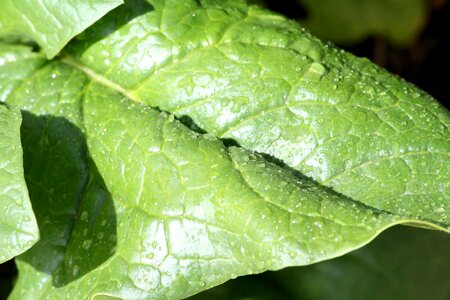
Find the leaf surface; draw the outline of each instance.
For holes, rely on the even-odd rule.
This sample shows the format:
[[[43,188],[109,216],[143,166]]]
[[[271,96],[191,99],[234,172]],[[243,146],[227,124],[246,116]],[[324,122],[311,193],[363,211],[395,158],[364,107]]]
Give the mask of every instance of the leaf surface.
[[[198,128],[222,138],[232,139],[245,148],[270,155],[308,176],[359,202],[384,211],[425,220],[446,226],[450,225],[450,205],[448,196],[450,192],[449,133],[450,116],[448,111],[426,93],[364,59],[355,57],[320,41],[291,21],[255,6],[247,6],[239,1],[231,4],[212,1],[165,1],[152,0],[153,10],[139,16],[106,37],[102,36],[102,26],[112,26],[126,13],[117,11],[104,19],[101,27],[94,26],[86,33],[83,41],[71,45],[71,61],[91,77],[109,84],[113,88],[135,101],[170,112],[181,118],[186,115]]]
[[[0,264],[22,253],[30,248],[39,238],[39,231],[31,205],[24,177],[22,161],[22,150],[20,138],[21,113],[17,110],[11,110],[0,103],[0,213]]]
[[[25,111],[22,133],[27,180],[42,235],[40,242],[16,260],[20,275],[10,299],[81,298],[109,295],[126,299],[146,298],[175,299],[186,297],[240,275],[256,273],[269,269],[274,270],[293,265],[304,265],[341,255],[365,244],[387,227],[410,220],[375,210],[337,194],[268,161],[259,155],[241,148],[227,148],[216,137],[195,133],[170,116],[125,97],[105,82],[94,80],[77,68],[61,61],[52,61],[37,67],[32,74],[21,78],[21,84],[8,90],[7,103]],[[21,60],[13,60],[10,65],[21,64]],[[24,47],[12,52],[25,52]]]
[[[2,46],[3,77],[16,73],[14,80],[0,83],[0,96],[7,104],[23,110],[22,137],[26,178],[42,234],[41,241],[17,260],[20,276],[11,298],[98,298],[110,296],[124,298],[183,298],[240,275],[311,263],[338,256],[366,244],[387,227],[405,222],[448,230],[449,113],[425,93],[365,61],[323,44],[292,22],[256,7],[249,7],[241,1],[156,1],[129,1],[131,5],[118,8],[72,42],[60,58],[45,62],[40,54],[23,47]],[[242,147],[226,147],[218,137],[237,141]],[[299,171],[333,188],[341,194],[307,179]],[[182,125],[170,113],[174,114],[192,128]],[[193,129],[207,131],[206,136],[195,133]],[[30,65],[28,69],[15,73],[15,69]]]
[[[46,53],[48,58],[52,58],[75,36],[84,30],[106,14],[106,13],[124,2],[121,0],[85,0],[81,1],[77,0],[60,1],[44,0],[35,1],[29,0],[5,0],[0,3],[0,39],[30,39],[35,41],[43,48]]]

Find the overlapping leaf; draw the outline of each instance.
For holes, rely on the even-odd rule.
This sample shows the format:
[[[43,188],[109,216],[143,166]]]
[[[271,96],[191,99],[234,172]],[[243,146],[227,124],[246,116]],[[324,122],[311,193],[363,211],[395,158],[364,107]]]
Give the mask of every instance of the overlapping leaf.
[[[29,249],[39,238],[39,233],[36,221],[31,205],[26,184],[24,178],[22,160],[22,149],[20,141],[20,134],[21,116],[19,111],[15,110],[10,110],[6,107],[0,104],[0,213],[0,263],[12,258]]]
[[[123,0],[85,0],[81,1],[77,0],[60,1],[40,0],[36,1],[30,0],[4,0],[0,5],[0,39],[30,39],[35,41],[45,50],[48,58],[52,58],[75,36],[80,33],[99,19],[112,9],[123,3]]]
[[[7,103],[25,109],[22,133],[27,179],[42,233],[42,241],[18,259],[20,277],[11,299],[36,298],[89,297],[104,293],[124,298],[181,298],[221,283],[235,276],[282,268],[291,265],[303,265],[340,255],[366,243],[387,227],[405,220],[400,217],[375,211],[317,185],[240,148],[227,148],[213,136],[196,134],[171,117],[121,96],[105,82],[94,81],[78,69],[61,62],[55,61],[39,67],[8,94]]]
[[[155,8],[115,30],[110,36],[102,37],[102,26],[114,26],[125,12],[118,12],[107,16],[100,27],[93,27],[85,36],[86,40],[72,45],[71,52],[78,66],[94,78],[104,78],[113,83],[114,88],[134,100],[173,113],[179,117],[188,116],[200,128],[219,137],[234,140],[245,148],[271,155],[305,174],[345,195],[372,207],[394,213],[427,220],[446,226],[450,224],[449,203],[448,196],[450,192],[449,129],[450,118],[447,110],[424,92],[381,69],[365,59],[358,58],[323,43],[284,18],[256,7],[210,1],[155,1],[149,1]]]
[[[41,241],[17,260],[20,274],[12,298],[81,298],[108,295],[125,298],[182,298],[237,276],[293,265],[303,265],[340,255],[365,244],[385,228],[401,222],[446,228],[449,222],[448,212],[448,113],[426,94],[364,61],[325,45],[283,18],[239,1],[156,1],[133,1],[109,14],[70,46],[58,59],[48,62],[25,47],[1,46],[2,79],[14,74],[11,80],[0,82],[0,100],[23,110],[22,137],[26,177],[42,236]],[[210,135],[199,135],[153,107],[173,113],[193,128],[206,130]],[[315,183],[288,168],[293,167],[344,194],[340,195]],[[245,148],[225,147],[217,137],[233,139]],[[276,166],[251,150],[273,155]]]

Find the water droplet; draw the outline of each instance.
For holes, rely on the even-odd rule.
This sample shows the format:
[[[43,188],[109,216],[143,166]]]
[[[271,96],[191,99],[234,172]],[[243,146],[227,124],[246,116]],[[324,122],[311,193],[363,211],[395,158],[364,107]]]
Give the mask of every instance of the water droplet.
[[[130,273],[130,277],[133,282],[135,286],[145,291],[148,291],[154,288],[159,284],[161,277],[159,271],[149,266],[135,265],[131,267]]]
[[[83,241],[83,244],[82,245],[83,249],[88,250],[89,250],[92,244],[92,240],[88,239],[88,240]]]
[[[444,207],[440,207],[436,209],[435,212],[441,214],[441,213],[445,213],[445,208]]]
[[[72,270],[72,272],[73,276],[77,276],[79,272],[79,266],[77,265],[75,265]]]
[[[314,225],[319,228],[321,229],[323,227],[323,223],[319,221],[316,221],[315,223],[314,221]]]
[[[116,242],[117,240],[117,239],[116,235],[112,234],[109,236],[109,240],[112,242]]]
[[[155,145],[155,146],[148,147],[148,152],[154,153],[162,151],[161,150],[161,149],[159,145]]]
[[[85,211],[81,213],[80,217],[81,221],[87,221],[88,219],[88,213]]]
[[[342,241],[343,237],[341,235],[337,235],[334,237],[334,241],[337,242],[338,242]]]

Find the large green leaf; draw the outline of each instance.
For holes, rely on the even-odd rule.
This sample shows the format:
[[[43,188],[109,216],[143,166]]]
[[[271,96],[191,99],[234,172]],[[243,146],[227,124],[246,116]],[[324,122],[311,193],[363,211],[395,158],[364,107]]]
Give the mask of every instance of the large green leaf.
[[[20,135],[21,115],[19,111],[9,109],[0,103],[0,213],[0,263],[18,255],[27,250],[39,239],[39,232],[36,221],[29,198],[26,184],[24,178],[22,159],[22,149],[20,139]]]
[[[240,1],[229,2],[205,1],[166,1],[151,0],[154,9],[115,29],[109,36],[103,36],[104,27],[111,28],[126,15],[126,6],[105,17],[99,25],[86,32],[83,40],[72,44],[70,54],[63,60],[82,70],[90,77],[102,82],[131,99],[172,113],[181,118],[187,116],[200,128],[221,138],[232,139],[245,148],[271,155],[293,168],[351,198],[377,209],[426,220],[446,226],[450,225],[449,200],[450,163],[448,158],[450,147],[448,126],[450,122],[449,112],[426,93],[364,59],[356,57],[323,43],[283,17],[253,6],[248,7]]]
[[[189,299],[195,300],[206,299],[224,300],[231,299],[276,299],[329,300],[341,299],[345,300],[360,299],[399,299],[420,300],[424,299],[447,300],[450,293],[450,286],[444,282],[450,282],[450,260],[448,254],[450,247],[450,237],[440,232],[428,232],[424,230],[410,227],[398,226],[384,232],[374,241],[363,248],[336,259],[305,267],[291,268],[276,272],[269,272],[256,276],[249,276],[238,278],[218,287],[199,294]]]
[[[395,44],[404,45],[412,42],[420,32],[424,25],[428,13],[427,0],[299,0],[305,7],[309,17],[301,23],[319,37],[331,41],[344,44],[354,43],[374,35],[386,38]]]
[[[58,60],[36,67],[33,74],[21,77],[21,84],[7,91],[6,102],[24,110],[22,134],[27,182],[42,234],[41,241],[17,259],[20,276],[11,299],[88,298],[104,294],[130,299],[141,298],[183,298],[240,275],[278,269],[292,265],[304,265],[341,255],[365,244],[386,228],[398,223],[416,221],[374,210],[325,188],[291,171],[266,161],[261,156],[240,148],[227,148],[216,137],[194,133],[171,116],[122,96],[106,79],[92,78],[76,68]],[[11,55],[21,56],[16,52],[27,52],[26,48],[16,48]],[[11,67],[23,63],[19,58],[8,63]]]
[[[52,58],[75,36],[84,30],[106,14],[106,13],[124,2],[121,0],[68,0],[64,1],[44,0],[2,0],[0,3],[0,38],[14,39],[21,38],[26,38],[35,40],[47,53],[47,57]]]
[[[149,1],[152,6],[137,0],[115,10],[77,38],[59,58],[49,62],[25,47],[1,46],[2,78],[14,78],[0,83],[0,100],[23,110],[22,140],[27,184],[42,234],[41,241],[17,259],[20,275],[11,298],[98,298],[109,295],[125,298],[181,298],[211,287],[236,276],[294,265],[304,265],[341,255],[367,243],[388,226],[405,222],[448,230],[449,153],[448,112],[427,94],[368,63],[325,45],[284,18],[238,1]],[[206,130],[208,135],[199,135],[175,120],[171,112],[195,130]],[[339,194],[304,177],[299,171],[334,188]],[[228,139],[226,144],[237,143],[245,148],[225,147],[217,137]],[[169,112],[161,114],[154,106]]]

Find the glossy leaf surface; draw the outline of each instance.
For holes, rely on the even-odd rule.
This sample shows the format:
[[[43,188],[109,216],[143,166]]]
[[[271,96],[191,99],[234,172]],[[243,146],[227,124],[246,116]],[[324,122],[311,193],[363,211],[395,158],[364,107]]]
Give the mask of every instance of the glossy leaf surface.
[[[22,46],[1,45],[0,99],[8,105],[22,110],[23,120],[21,135],[24,152],[24,168],[28,187],[41,232],[41,241],[17,259],[20,275],[11,298],[100,298],[105,297],[174,299],[186,297],[240,275],[278,269],[293,265],[305,265],[338,256],[364,245],[389,226],[404,222],[448,230],[449,152],[448,112],[424,92],[363,60],[324,44],[285,18],[239,1],[139,1],[135,0],[114,10],[73,41],[56,59],[47,62],[42,55]]]
[[[29,249],[39,238],[39,232],[28,194],[27,188],[24,177],[22,161],[22,149],[20,141],[20,135],[21,115],[18,110],[11,110],[0,103],[0,213],[0,263],[12,258]]]
[[[107,37],[101,36],[103,26],[111,26],[127,14],[120,9],[105,18],[101,26],[94,27],[85,34],[85,40],[72,45],[70,61],[93,78],[109,82],[111,87],[133,100],[170,112],[181,118],[186,115],[198,128],[222,138],[234,140],[245,148],[275,157],[289,166],[351,198],[372,207],[397,214],[423,219],[446,226],[450,224],[449,203],[448,196],[450,192],[449,129],[450,118],[447,110],[424,92],[364,59],[358,58],[321,42],[285,18],[253,6],[226,3],[187,1],[171,1],[167,2],[152,0],[153,9],[114,31]]]
[[[39,44],[45,51],[48,58],[52,58],[75,36],[80,33],[95,22],[102,17],[109,11],[123,3],[123,0],[68,0],[64,1],[44,0],[5,0],[0,3],[0,39],[22,39],[33,40]]]
[[[41,241],[17,259],[20,276],[11,299],[21,299],[30,297],[57,298],[69,295],[74,298],[106,294],[124,298],[182,298],[221,283],[236,276],[283,268],[292,265],[304,265],[340,255],[365,244],[387,227],[410,220],[376,211],[335,193],[270,162],[252,152],[236,147],[227,148],[214,136],[195,133],[170,116],[128,99],[110,87],[108,82],[93,80],[83,72],[67,63],[54,61],[37,67],[32,75],[23,77],[20,85],[8,91],[7,103],[25,111],[22,133],[27,180],[42,234]],[[10,64],[22,64],[19,59]]]

